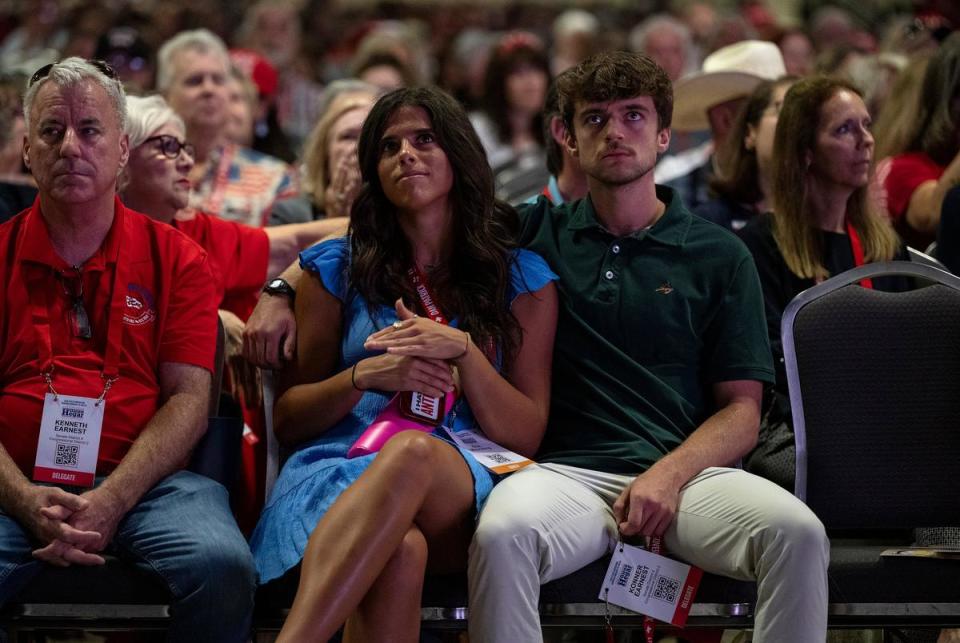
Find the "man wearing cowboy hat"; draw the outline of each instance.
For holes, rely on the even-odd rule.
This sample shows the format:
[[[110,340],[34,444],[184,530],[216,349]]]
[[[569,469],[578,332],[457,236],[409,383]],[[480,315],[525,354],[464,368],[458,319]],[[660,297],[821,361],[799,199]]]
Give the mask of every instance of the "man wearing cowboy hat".
[[[775,44],[756,40],[747,40],[719,49],[705,59],[701,70],[681,78],[675,85],[675,105],[673,129],[684,133],[710,129],[711,139],[705,143],[682,153],[664,158],[655,169],[655,182],[676,188],[687,207],[693,210],[707,198],[706,192],[714,151],[726,137],[742,103],[759,83],[778,79],[787,74],[781,53]]]

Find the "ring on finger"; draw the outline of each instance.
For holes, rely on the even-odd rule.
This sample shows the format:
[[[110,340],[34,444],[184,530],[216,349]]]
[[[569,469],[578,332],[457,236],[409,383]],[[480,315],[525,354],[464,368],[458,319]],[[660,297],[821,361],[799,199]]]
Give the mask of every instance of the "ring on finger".
[[[402,328],[403,327],[402,322],[398,320],[399,321],[395,321],[392,325],[394,329],[398,330]]]

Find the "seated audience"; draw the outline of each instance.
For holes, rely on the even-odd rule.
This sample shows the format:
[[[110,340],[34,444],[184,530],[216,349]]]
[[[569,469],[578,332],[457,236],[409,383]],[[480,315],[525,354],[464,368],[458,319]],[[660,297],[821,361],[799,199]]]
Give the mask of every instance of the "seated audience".
[[[94,58],[107,62],[117,73],[126,90],[135,93],[144,93],[154,86],[154,52],[136,28],[129,26],[116,26],[103,33],[98,39]]]
[[[543,166],[542,106],[550,80],[549,63],[541,42],[532,34],[525,32],[513,32],[504,36],[493,50],[486,72],[484,101],[481,110],[471,114],[471,120],[485,149],[488,161],[496,174],[511,166]]]
[[[560,103],[558,84],[561,80],[559,75],[551,84],[546,97],[543,111],[546,164],[550,177],[547,185],[543,187],[539,194],[530,198],[528,202],[535,202],[537,197],[542,195],[555,205],[559,205],[580,199],[587,195],[587,183],[586,176],[580,168],[579,161],[566,146],[566,127],[563,121]]]
[[[302,53],[303,32],[300,14],[300,2],[293,0],[261,0],[248,7],[238,34],[239,45],[252,49],[269,60],[280,76],[275,99],[277,118],[280,126],[295,150],[299,150],[308,134],[320,116],[319,106],[323,88],[312,79],[311,61]]]
[[[747,40],[716,50],[704,60],[701,71],[682,77],[675,85],[676,108],[674,129],[684,133],[710,129],[711,138],[703,144],[680,153],[662,158],[655,168],[655,180],[677,190],[686,206],[694,209],[707,199],[714,151],[726,140],[739,109],[756,86],[764,80],[773,81],[785,75],[785,69],[779,49],[771,43],[753,40]]]
[[[611,552],[621,537],[660,537],[668,552],[709,572],[758,581],[753,639],[767,643],[807,643],[825,639],[827,608],[827,540],[820,522],[799,500],[770,482],[732,467],[756,442],[762,384],[773,379],[759,287],[750,254],[731,233],[691,215],[674,190],[654,184],[652,169],[656,156],[669,146],[673,88],[665,72],[644,56],[619,52],[592,56],[561,79],[560,92],[568,146],[575,151],[588,178],[589,197],[554,208],[543,199],[522,211],[521,241],[544,257],[559,276],[560,307],[549,424],[535,464],[497,484],[481,513],[470,553],[470,640],[474,643],[541,640],[538,606],[541,584],[563,576]]]
[[[268,60],[254,51],[242,49],[231,49],[229,53],[231,62],[231,78],[241,81],[245,90],[244,94],[249,106],[251,117],[250,142],[239,144],[292,164],[297,159],[290,141],[279,124],[277,107],[276,103],[279,79],[279,73]]]
[[[552,47],[550,53],[550,67],[552,75],[556,76],[596,52],[601,46],[601,29],[600,22],[594,14],[583,9],[567,9],[558,15],[554,20],[551,27],[552,37]]]
[[[674,83],[685,74],[696,70],[696,61],[694,57],[692,37],[689,28],[679,20],[668,14],[654,14],[637,25],[631,30],[628,38],[630,50],[648,56],[663,68]]]
[[[470,637],[472,641],[540,641],[537,606],[540,584],[565,575],[611,551],[619,536],[661,536],[670,552],[709,571],[758,581],[754,639],[783,643],[823,640],[826,628],[828,544],[821,523],[800,501],[771,482],[730,467],[756,443],[762,383],[775,381],[762,313],[762,296],[750,254],[731,234],[690,214],[672,189],[654,186],[651,171],[656,156],[669,146],[672,93],[669,78],[651,60],[630,53],[597,54],[563,76],[560,92],[569,149],[577,154],[591,190],[587,199],[555,208],[542,198],[535,206],[521,206],[521,241],[543,254],[559,275],[562,294],[555,357],[550,425],[534,464],[497,485],[482,512],[470,554]],[[290,345],[294,327],[287,301],[262,297],[257,309],[269,311],[275,322],[244,349],[251,358],[267,364]],[[647,306],[649,297],[665,298],[662,305]]]
[[[777,37],[776,41],[784,60],[787,75],[802,77],[812,73],[814,64],[814,49],[810,37],[801,29],[794,28],[785,30]]]
[[[22,78],[18,75],[0,78],[0,223],[30,206],[38,192],[33,178],[25,170],[23,163],[22,148],[25,129],[21,96]]]
[[[768,211],[769,178],[773,167],[773,141],[779,112],[786,92],[794,81],[791,77],[776,81],[765,81],[756,87],[740,110],[729,134],[715,154],[714,175],[710,182],[712,197],[693,210],[695,214],[734,231],[741,229],[754,216]]]
[[[106,551],[121,551],[126,562],[158,577],[173,595],[169,640],[247,641],[255,580],[250,551],[231,514],[226,490],[213,480],[181,469],[205,430],[216,343],[216,297],[205,252],[178,232],[125,207],[116,196],[117,177],[128,160],[125,95],[111,68],[74,58],[38,69],[29,82],[24,102],[27,135],[23,155],[41,190],[34,206],[0,226],[0,246],[13,249],[0,259],[0,373],[0,543],[0,605],[13,598],[44,566],[103,565]]]
[[[160,96],[143,97],[127,97],[128,119],[126,129],[129,139],[130,157],[120,179],[120,195],[125,204],[161,222],[169,224],[185,233],[207,251],[220,309],[220,315],[227,333],[227,362],[231,369],[235,393],[239,393],[242,386],[256,384],[256,379],[249,376],[239,353],[245,321],[252,310],[268,276],[277,274],[294,260],[300,250],[320,240],[324,235],[337,231],[337,227],[326,223],[309,223],[260,228],[223,220],[206,213],[187,207],[190,191],[189,173],[193,166],[193,146],[184,142],[185,128],[182,120]],[[245,395],[251,402],[258,398]]]
[[[936,256],[952,273],[960,275],[960,186],[955,186],[948,191],[945,197],[937,239]]]
[[[244,147],[251,147],[253,143],[255,122],[257,118],[259,105],[256,86],[249,75],[236,66],[231,64],[229,75],[226,82],[227,102],[227,118],[224,128],[225,137],[228,142]]]
[[[800,80],[785,95],[776,129],[773,154],[776,161],[769,179],[772,214],[757,216],[743,229],[740,235],[754,256],[764,297],[768,333],[777,371],[776,384],[765,400],[764,419],[758,448],[747,458],[748,469],[793,490],[794,454],[792,423],[780,335],[782,314],[788,303],[800,292],[827,278],[867,262],[906,259],[905,249],[886,220],[875,212],[868,194],[874,148],[870,115],[856,89],[843,80],[819,76]],[[889,277],[866,281],[861,285],[886,290],[908,290],[911,284],[903,278]]]
[[[165,43],[158,52],[157,88],[187,125],[187,137],[195,146],[197,155],[191,177],[193,188],[190,204],[197,209],[230,220],[256,226],[263,225],[274,202],[297,194],[297,178],[294,169],[277,159],[227,141],[227,84],[229,76],[229,57],[223,42],[208,30],[183,31]]]
[[[380,91],[376,87],[357,81],[336,81],[329,86],[335,89],[338,83],[345,83],[345,89],[328,102],[316,126],[309,136],[305,145],[301,183],[303,195],[277,202],[271,211],[269,225],[310,221],[324,218],[347,217],[360,187],[360,175],[357,154],[357,144],[362,124]]]
[[[918,117],[922,110],[923,95],[922,91],[923,81],[930,56],[926,54],[919,54],[912,57],[903,71],[894,81],[890,94],[878,112],[873,130],[876,143],[877,174],[881,184],[889,169],[890,159],[907,151],[918,132],[921,124]],[[882,203],[883,213],[887,213],[886,203]]]
[[[426,39],[421,29],[422,25],[415,22],[384,21],[377,24],[359,43],[349,65],[349,76],[367,82],[378,87],[385,92],[404,87],[417,87],[425,82],[427,68],[423,45]]]
[[[928,63],[921,92],[921,110],[915,117],[920,121],[917,133],[904,153],[893,157],[884,181],[887,208],[897,230],[908,244],[920,250],[925,250],[935,237],[945,193],[960,180],[960,102],[956,99],[960,91],[960,33],[955,33],[946,39]]]
[[[515,248],[516,212],[493,198],[493,178],[479,142],[461,106],[436,88],[398,90],[377,101],[364,125],[358,148],[364,187],[353,209],[350,236],[316,245],[300,257],[305,270],[295,303],[300,332],[294,363],[283,373],[275,412],[277,437],[294,450],[283,468],[251,541],[262,583],[272,581],[299,567],[300,585],[278,641],[327,641],[346,620],[345,640],[417,640],[423,573],[463,570],[475,516],[496,479],[438,429],[432,435],[407,429],[391,437],[379,452],[347,460],[348,448],[401,391],[417,391],[434,397],[461,396],[444,422],[455,431],[479,427],[493,441],[529,456],[536,450],[544,429],[549,398],[549,375],[557,306],[552,274],[538,255]],[[440,313],[450,324],[435,322]]]

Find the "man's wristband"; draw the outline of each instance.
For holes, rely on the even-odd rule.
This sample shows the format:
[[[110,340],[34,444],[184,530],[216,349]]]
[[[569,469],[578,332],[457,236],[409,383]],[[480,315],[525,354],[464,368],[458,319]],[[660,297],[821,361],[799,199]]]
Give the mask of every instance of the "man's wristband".
[[[262,288],[262,292],[275,296],[286,296],[292,303],[295,299],[296,292],[292,286],[285,280],[281,278],[274,278],[266,283]]]

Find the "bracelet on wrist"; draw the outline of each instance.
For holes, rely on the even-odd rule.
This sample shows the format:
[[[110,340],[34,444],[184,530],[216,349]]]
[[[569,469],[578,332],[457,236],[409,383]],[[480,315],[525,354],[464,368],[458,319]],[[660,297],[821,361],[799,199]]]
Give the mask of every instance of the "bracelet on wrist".
[[[360,391],[365,391],[366,389],[359,387],[356,381],[357,368],[359,364],[359,360],[358,362],[354,364],[351,370],[351,383],[354,389]]]
[[[458,356],[451,358],[455,362],[465,357],[469,351],[470,345],[472,341],[471,337],[469,332],[463,331],[465,336],[465,341],[463,350]]]

